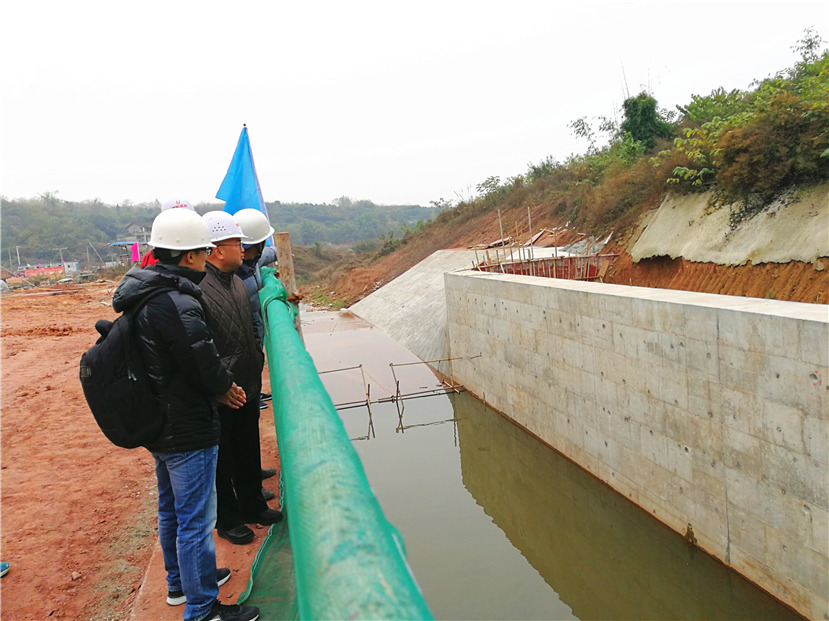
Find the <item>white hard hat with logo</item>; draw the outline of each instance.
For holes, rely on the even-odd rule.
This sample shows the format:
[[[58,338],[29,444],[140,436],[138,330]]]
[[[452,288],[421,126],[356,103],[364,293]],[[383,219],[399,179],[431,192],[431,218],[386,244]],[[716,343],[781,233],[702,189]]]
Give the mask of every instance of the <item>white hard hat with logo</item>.
[[[275,232],[264,213],[256,209],[250,208],[238,210],[234,215],[237,221],[245,234],[242,239],[242,243],[251,245],[259,243],[271,236]]]
[[[221,211],[210,211],[201,216],[207,226],[209,231],[211,241],[216,242],[233,238],[243,238],[244,236],[242,229],[234,216],[227,212]]]
[[[185,198],[175,197],[166,199],[161,205],[161,210],[162,212],[170,209],[183,208],[194,211],[192,204]]]
[[[155,248],[161,248],[173,250],[190,250],[202,248],[215,247],[211,241],[209,231],[205,223],[198,214],[187,209],[168,209],[160,213],[153,221],[149,245]]]

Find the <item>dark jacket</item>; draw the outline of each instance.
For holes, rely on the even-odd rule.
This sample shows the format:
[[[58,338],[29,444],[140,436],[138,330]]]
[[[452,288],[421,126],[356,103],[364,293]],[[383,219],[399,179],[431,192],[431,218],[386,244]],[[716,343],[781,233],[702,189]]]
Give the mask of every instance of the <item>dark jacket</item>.
[[[260,267],[277,262],[277,254],[274,246],[265,246],[261,255],[256,259],[246,259],[240,267],[235,272],[243,281],[248,291],[253,318],[256,337],[260,347],[263,347],[264,335],[264,325],[260,301],[258,294],[263,285],[261,278]]]
[[[217,348],[223,362],[232,373],[237,384],[244,389],[248,400],[256,399],[261,390],[261,378],[264,365],[264,354],[261,347],[257,342],[251,311],[248,291],[241,279],[232,272],[224,272],[207,262],[206,275],[200,286],[204,294],[203,301],[209,327],[214,336]]]
[[[154,452],[170,453],[197,450],[217,445],[219,440],[219,421],[213,400],[228,390],[234,381],[233,376],[221,362],[200,301],[202,293],[197,284],[204,278],[204,273],[182,267],[159,264],[146,268],[132,268],[119,284],[113,296],[113,306],[116,311],[129,311],[156,291],[167,291],[151,298],[136,315],[136,325],[142,358],[166,416],[165,426],[158,440],[146,448]]]

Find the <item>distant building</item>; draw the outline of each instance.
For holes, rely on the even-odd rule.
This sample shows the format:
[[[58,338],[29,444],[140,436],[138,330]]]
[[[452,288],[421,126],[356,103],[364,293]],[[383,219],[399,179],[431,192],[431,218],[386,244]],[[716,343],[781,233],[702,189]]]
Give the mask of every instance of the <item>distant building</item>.
[[[126,227],[122,233],[117,236],[117,241],[123,242],[126,241],[137,242],[140,244],[145,244],[149,241],[151,230],[151,223],[131,223]]]

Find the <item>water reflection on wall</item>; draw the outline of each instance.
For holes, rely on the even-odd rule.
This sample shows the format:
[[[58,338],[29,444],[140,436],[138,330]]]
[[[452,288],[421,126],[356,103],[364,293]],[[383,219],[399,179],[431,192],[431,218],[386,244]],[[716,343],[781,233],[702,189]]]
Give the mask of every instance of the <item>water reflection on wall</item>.
[[[580,619],[765,619],[800,618],[765,593],[691,545],[630,502],[466,393],[453,397],[459,437],[463,483],[484,510]]]

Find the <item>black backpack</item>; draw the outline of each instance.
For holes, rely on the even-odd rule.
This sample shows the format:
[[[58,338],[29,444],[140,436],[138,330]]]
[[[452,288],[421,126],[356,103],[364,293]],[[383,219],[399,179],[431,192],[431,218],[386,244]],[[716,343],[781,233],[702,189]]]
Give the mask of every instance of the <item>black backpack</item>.
[[[161,433],[165,418],[140,355],[136,333],[134,329],[134,316],[150,298],[167,291],[160,290],[147,297],[141,304],[118,317],[114,322],[103,319],[96,321],[95,328],[102,335],[92,347],[81,356],[79,376],[87,403],[98,425],[106,437],[117,446],[125,448],[134,448],[152,443]]]

